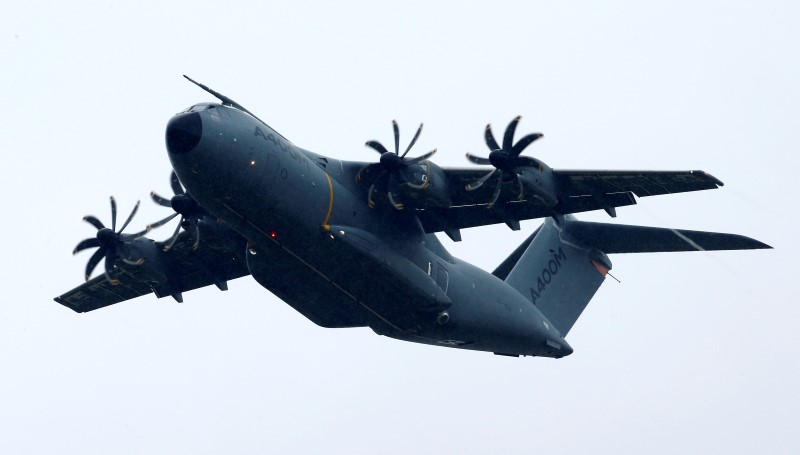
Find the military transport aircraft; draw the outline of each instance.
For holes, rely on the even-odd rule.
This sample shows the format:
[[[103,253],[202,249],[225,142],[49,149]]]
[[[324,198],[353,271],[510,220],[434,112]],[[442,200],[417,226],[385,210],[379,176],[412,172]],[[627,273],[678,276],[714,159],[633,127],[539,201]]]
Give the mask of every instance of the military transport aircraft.
[[[564,339],[612,267],[608,254],[771,248],[761,242],[739,235],[578,221],[570,214],[602,209],[615,218],[615,208],[635,204],[638,197],[718,188],[723,182],[702,171],[627,171],[557,170],[521,152],[543,135],[535,132],[513,141],[520,117],[511,120],[499,144],[488,124],[484,133],[489,157],[466,155],[470,162],[484,167],[445,169],[429,161],[435,150],[416,157],[408,156],[422,129],[422,125],[402,152],[398,124],[393,122],[394,143],[391,149],[374,140],[365,145],[379,154],[374,162],[349,162],[299,148],[235,101],[187,77],[190,81],[218,99],[220,103],[199,103],[172,117],[166,126],[166,146],[173,169],[171,199],[151,192],[151,199],[175,212],[138,233],[123,233],[137,211],[138,204],[117,230],[117,205],[111,197],[111,227],[90,215],[83,219],[97,229],[96,236],[79,242],[73,253],[97,247],[85,268],[87,282],[54,299],[77,312],[87,312],[151,293],[181,301],[184,292],[212,284],[225,291],[228,281],[248,275],[310,320],[323,327],[369,327],[376,333],[402,340],[516,356],[564,357],[574,351]],[[545,218],[544,222],[490,274],[449,254],[434,234],[440,232],[459,242],[461,229],[503,222],[518,231],[521,219]],[[160,243],[144,236],[151,230],[181,215],[173,236]],[[90,280],[90,274],[102,260],[105,272]]]

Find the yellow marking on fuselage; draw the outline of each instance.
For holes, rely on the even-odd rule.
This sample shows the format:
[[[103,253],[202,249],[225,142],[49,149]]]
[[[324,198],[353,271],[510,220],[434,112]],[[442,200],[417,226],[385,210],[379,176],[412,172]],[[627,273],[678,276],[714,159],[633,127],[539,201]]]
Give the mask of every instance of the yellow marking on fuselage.
[[[329,206],[324,220],[322,224],[323,230],[328,231],[330,228],[329,221],[332,211],[334,199],[334,194],[333,190],[332,181],[330,177],[327,173],[324,173],[327,179],[329,186],[330,191],[329,202]]]

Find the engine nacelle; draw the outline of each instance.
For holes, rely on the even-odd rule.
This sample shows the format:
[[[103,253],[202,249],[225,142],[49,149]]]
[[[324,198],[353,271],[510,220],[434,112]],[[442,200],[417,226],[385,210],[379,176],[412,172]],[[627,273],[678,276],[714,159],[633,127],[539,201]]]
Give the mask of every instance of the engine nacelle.
[[[526,194],[532,195],[543,201],[547,206],[552,207],[559,203],[558,197],[559,193],[558,184],[552,169],[548,166],[539,160],[530,159],[537,162],[538,166],[530,166],[522,167],[517,169],[519,177],[522,182]]]
[[[424,209],[436,207],[444,208],[448,208],[452,205],[449,182],[443,170],[433,162],[429,161],[425,161],[417,165],[411,166],[408,169],[413,171],[414,177],[414,185],[399,185],[397,192],[399,192],[403,200],[415,207]]]

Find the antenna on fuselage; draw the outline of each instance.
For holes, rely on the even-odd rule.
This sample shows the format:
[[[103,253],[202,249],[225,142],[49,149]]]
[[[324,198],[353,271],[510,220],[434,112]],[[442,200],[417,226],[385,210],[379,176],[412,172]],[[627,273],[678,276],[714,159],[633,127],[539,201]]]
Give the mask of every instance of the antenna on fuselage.
[[[236,102],[224,95],[208,87],[207,86],[192,79],[186,75],[182,76],[205,91],[211,94],[220,100],[223,106],[229,106],[235,108],[244,112],[248,114],[262,123],[266,125],[266,123],[242,106]]]

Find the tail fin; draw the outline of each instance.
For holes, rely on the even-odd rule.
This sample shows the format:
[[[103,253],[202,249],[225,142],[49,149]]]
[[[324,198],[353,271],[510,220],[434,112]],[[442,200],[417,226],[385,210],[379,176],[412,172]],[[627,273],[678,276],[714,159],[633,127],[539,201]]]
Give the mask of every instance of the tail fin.
[[[619,253],[759,249],[771,247],[759,241],[740,235],[576,221],[571,215],[557,220],[550,218],[495,270],[495,274],[524,295],[537,307],[565,337],[604,280],[611,267],[611,262],[606,254]]]
[[[528,246],[518,259],[506,278],[506,282],[527,297],[549,320],[561,333],[562,337],[567,334],[604,280],[606,275],[611,268],[611,262],[605,254],[598,250],[582,245],[563,232],[564,225],[581,222],[572,220],[563,219],[558,223],[550,217],[534,235]]]

